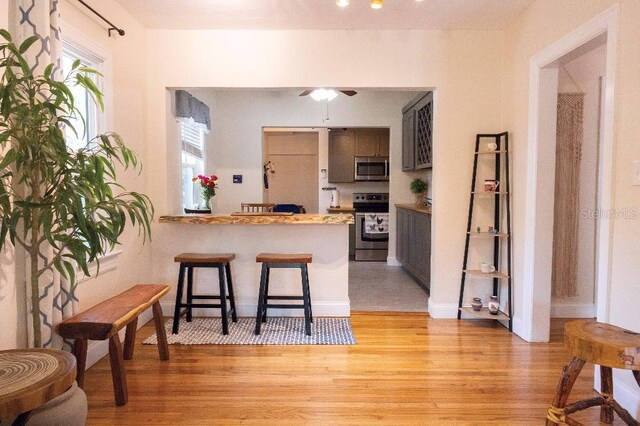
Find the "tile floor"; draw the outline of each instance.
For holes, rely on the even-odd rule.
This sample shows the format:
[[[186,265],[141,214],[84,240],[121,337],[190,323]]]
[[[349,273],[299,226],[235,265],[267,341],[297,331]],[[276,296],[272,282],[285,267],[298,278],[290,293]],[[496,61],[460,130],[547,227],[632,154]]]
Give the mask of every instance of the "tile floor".
[[[349,294],[352,311],[423,312],[427,312],[427,302],[428,296],[425,290],[416,283],[401,267],[389,266],[384,262],[361,262],[349,261]]]

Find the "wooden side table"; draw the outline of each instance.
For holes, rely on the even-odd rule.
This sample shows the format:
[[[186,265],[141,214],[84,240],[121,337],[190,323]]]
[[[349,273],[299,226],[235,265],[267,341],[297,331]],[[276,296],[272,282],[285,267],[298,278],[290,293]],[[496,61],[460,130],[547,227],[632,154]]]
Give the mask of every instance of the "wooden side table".
[[[61,395],[70,388],[76,378],[76,361],[74,356],[70,353],[52,349],[18,349],[12,350],[0,351],[0,419],[7,419],[18,416],[13,425],[22,425],[26,423],[32,410]]]

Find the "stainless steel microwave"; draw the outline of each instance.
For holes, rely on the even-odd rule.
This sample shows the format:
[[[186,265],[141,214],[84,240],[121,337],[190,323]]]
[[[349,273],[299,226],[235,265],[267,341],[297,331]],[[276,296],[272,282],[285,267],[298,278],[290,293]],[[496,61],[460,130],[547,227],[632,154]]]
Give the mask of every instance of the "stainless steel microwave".
[[[355,172],[354,181],[389,181],[389,157],[355,157]]]

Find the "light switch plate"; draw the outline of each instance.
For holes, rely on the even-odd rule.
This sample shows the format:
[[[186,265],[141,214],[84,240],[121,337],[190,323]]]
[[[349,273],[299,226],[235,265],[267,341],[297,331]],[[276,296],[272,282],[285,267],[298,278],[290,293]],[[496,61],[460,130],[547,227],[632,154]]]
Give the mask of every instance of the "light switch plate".
[[[633,161],[633,185],[636,186],[640,186],[640,161],[636,160],[637,161]]]
[[[241,175],[233,175],[233,183],[242,183],[243,179],[243,176]]]

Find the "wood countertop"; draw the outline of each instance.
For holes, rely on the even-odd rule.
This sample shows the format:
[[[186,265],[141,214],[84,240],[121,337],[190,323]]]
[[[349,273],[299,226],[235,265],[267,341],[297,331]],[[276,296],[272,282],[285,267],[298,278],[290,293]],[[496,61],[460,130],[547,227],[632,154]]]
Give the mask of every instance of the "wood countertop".
[[[432,208],[429,206],[422,207],[418,207],[414,204],[395,204],[395,207],[414,211],[420,213],[430,215],[432,214]]]
[[[327,211],[330,213],[345,212],[355,212],[355,210],[353,206],[345,206],[343,207],[331,207],[327,208]]]
[[[159,223],[185,224],[201,224],[224,225],[244,224],[253,225],[279,225],[283,224],[300,225],[348,225],[354,223],[353,215],[349,214],[305,214],[283,215],[234,215],[200,214],[185,214],[181,215],[168,215],[160,216]]]

